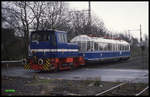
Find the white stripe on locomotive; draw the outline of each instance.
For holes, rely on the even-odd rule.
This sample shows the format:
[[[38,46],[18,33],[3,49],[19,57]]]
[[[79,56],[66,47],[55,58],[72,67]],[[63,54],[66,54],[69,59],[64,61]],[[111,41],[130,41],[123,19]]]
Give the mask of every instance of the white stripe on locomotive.
[[[31,53],[32,51],[39,52],[78,52],[78,49],[31,49]]]

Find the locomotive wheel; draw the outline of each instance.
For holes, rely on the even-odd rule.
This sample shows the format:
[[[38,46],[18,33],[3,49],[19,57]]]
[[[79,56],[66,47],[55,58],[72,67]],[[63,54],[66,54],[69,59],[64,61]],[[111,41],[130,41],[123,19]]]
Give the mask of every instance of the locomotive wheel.
[[[54,69],[54,72],[56,72],[60,71],[59,66],[58,64],[57,68]]]
[[[70,67],[71,67],[71,70],[74,70],[76,68],[73,63],[72,63]]]

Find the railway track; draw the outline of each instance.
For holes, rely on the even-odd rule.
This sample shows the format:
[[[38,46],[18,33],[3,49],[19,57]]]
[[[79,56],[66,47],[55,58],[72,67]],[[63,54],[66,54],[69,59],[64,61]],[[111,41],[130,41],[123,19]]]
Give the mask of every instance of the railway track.
[[[95,96],[108,95],[112,95],[110,96],[115,95],[124,95],[125,96],[126,95],[139,96],[143,94],[144,92],[148,90],[149,86],[143,86],[141,90],[141,87],[133,86],[135,88],[131,90],[127,89],[129,91],[124,92],[126,91],[124,91],[125,87],[126,84],[126,87],[131,88],[130,85],[131,82],[135,80],[138,80],[140,78],[136,78],[134,79],[133,79],[127,82],[123,82],[108,89],[96,94]],[[131,93],[132,90],[134,93]],[[131,94],[128,94],[129,93]]]

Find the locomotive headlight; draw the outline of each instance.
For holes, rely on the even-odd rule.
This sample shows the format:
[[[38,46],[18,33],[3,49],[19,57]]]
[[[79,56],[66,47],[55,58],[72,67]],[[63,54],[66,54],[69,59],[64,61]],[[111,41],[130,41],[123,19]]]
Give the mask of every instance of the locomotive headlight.
[[[44,63],[43,59],[39,59],[38,62],[39,65],[42,65]]]
[[[22,64],[27,64],[27,59],[23,59],[22,62]]]
[[[36,53],[34,52],[36,51],[32,51],[32,54]]]

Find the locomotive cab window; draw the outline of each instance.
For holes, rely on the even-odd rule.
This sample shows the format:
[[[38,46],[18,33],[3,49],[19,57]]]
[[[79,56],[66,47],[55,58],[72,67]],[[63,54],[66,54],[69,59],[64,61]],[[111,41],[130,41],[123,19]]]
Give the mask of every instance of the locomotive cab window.
[[[52,45],[56,46],[56,37],[54,32],[51,32],[48,38],[49,38],[49,39],[52,44]]]
[[[57,34],[58,40],[58,42],[63,43],[67,43],[67,35],[63,33],[59,33]]]
[[[31,39],[33,42],[36,41],[48,41],[49,39],[49,35],[48,34],[43,32],[44,33],[34,33],[32,34]]]
[[[41,39],[41,38],[40,34],[36,33],[34,33],[33,35],[32,33],[31,40],[34,41],[40,41]]]

